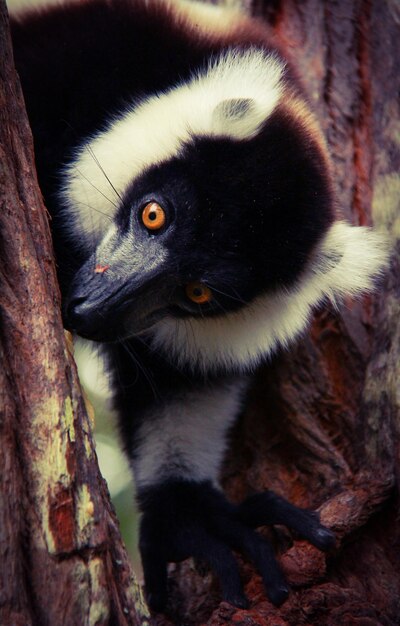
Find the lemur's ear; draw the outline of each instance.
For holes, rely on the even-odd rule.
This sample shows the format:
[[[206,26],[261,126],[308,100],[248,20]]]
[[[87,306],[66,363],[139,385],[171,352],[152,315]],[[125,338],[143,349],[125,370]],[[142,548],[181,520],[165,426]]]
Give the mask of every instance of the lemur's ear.
[[[216,120],[237,122],[243,119],[250,114],[255,107],[255,101],[250,98],[230,98],[219,103],[214,110],[214,119]]]
[[[352,226],[342,221],[338,221],[331,226],[322,242],[317,249],[311,264],[311,271],[318,286],[333,302],[339,298],[349,295],[357,295],[372,289],[375,280],[384,270],[389,258],[389,244],[384,234],[369,227],[358,227]]]
[[[251,98],[230,98],[222,101],[214,108],[212,115],[212,132],[216,134],[227,134],[240,138],[244,138],[254,135],[264,120],[265,114],[261,107],[257,107],[256,101]]]

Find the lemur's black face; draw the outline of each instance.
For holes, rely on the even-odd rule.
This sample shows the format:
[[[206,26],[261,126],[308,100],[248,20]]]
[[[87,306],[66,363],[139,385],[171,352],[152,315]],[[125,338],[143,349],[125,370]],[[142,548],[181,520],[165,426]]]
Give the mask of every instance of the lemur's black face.
[[[305,142],[300,130],[275,113],[256,138],[249,140],[197,138],[177,158],[154,166],[133,182],[123,197],[110,229],[73,281],[66,307],[67,324],[83,336],[104,341],[115,340],[143,332],[165,316],[186,317],[219,316],[246,306],[260,294],[293,284],[301,273],[313,247],[326,230],[331,220],[331,201],[323,167],[318,152]]]

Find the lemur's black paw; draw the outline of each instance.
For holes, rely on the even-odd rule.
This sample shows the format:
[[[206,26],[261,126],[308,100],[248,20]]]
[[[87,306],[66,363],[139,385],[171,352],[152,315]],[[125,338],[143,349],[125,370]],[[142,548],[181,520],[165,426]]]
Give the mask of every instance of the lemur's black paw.
[[[209,483],[200,483],[177,481],[141,491],[139,501],[143,512],[140,530],[140,548],[144,572],[147,598],[150,608],[155,611],[163,611],[167,601],[167,563],[181,561],[189,557],[205,561],[215,573],[220,581],[222,597],[226,601],[240,608],[247,608],[248,604],[241,581],[237,563],[232,553],[233,550],[240,552],[252,561],[262,577],[268,599],[277,606],[285,601],[290,590],[275,559],[271,545],[253,529],[259,526],[274,524],[286,525],[320,549],[327,550],[334,545],[335,538],[333,533],[320,524],[316,513],[298,508],[271,492],[267,492],[249,497],[239,506],[231,505],[223,495]]]
[[[277,524],[285,525],[300,536],[308,541],[322,551],[327,551],[334,547],[335,543],[335,534],[320,523],[318,514],[314,511],[300,508],[290,503],[283,498],[270,491],[256,494],[249,497],[242,503],[238,507],[238,516],[241,521],[252,528],[256,528],[261,526]]]

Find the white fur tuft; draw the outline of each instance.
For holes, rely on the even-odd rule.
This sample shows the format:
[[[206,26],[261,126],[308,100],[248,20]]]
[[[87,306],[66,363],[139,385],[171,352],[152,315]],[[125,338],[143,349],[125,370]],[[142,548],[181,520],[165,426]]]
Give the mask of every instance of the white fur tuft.
[[[316,255],[314,272],[319,276],[321,291],[335,304],[337,300],[347,296],[356,296],[373,289],[376,279],[383,271],[387,264],[389,256],[389,247],[387,237],[382,231],[378,231],[368,227],[353,227],[339,220],[330,229]]]
[[[196,136],[226,136],[243,139],[257,133],[261,124],[274,110],[282,94],[282,77],[285,65],[273,55],[254,48],[245,51],[233,50],[216,57],[204,72],[199,73],[190,80],[164,93],[160,93],[133,107],[109,125],[108,129],[98,134],[80,148],[73,163],[66,168],[62,198],[72,220],[72,232],[91,247],[99,240],[115,214],[119,200],[133,180],[151,166],[176,156]],[[220,103],[245,100],[251,105],[242,109],[242,114],[233,115],[231,106],[225,115]]]
[[[169,318],[162,320],[154,329],[153,343],[156,348],[164,350],[182,365],[206,370],[222,368],[226,371],[250,370],[280,346],[285,347],[303,331],[310,319],[313,309],[327,298],[337,305],[338,300],[349,295],[358,295],[373,288],[375,279],[380,275],[388,261],[388,247],[384,235],[365,227],[353,227],[343,222],[336,222],[330,229],[316,251],[306,270],[294,286],[287,290],[281,290],[259,297],[244,309],[227,314],[219,318],[204,318],[185,320]]]

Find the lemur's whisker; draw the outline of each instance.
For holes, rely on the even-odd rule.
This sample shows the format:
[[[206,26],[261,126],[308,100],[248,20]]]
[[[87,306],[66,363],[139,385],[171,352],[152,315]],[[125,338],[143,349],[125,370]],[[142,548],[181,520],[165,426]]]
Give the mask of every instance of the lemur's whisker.
[[[85,206],[90,209],[90,210],[100,214],[110,221],[111,223],[113,222],[113,218],[111,216],[97,208],[91,205],[86,202],[80,201],[78,201],[78,204],[84,206]]]
[[[234,296],[221,290],[221,288],[214,287],[216,286],[212,284],[210,284],[210,288],[215,292],[220,294],[227,298],[238,302],[242,304],[247,304],[246,301],[239,297],[238,295]]]
[[[103,192],[75,165],[74,164],[74,169],[79,175],[82,179],[83,179],[93,188],[106,200],[113,206],[117,209],[118,205],[114,202]],[[101,211],[97,208],[91,207],[92,209],[101,213]]]
[[[86,148],[100,170],[103,174],[110,186],[119,200],[122,200],[122,198],[108,176],[104,169],[101,165],[100,161],[97,158],[93,150],[90,145],[91,144],[86,144]]]

